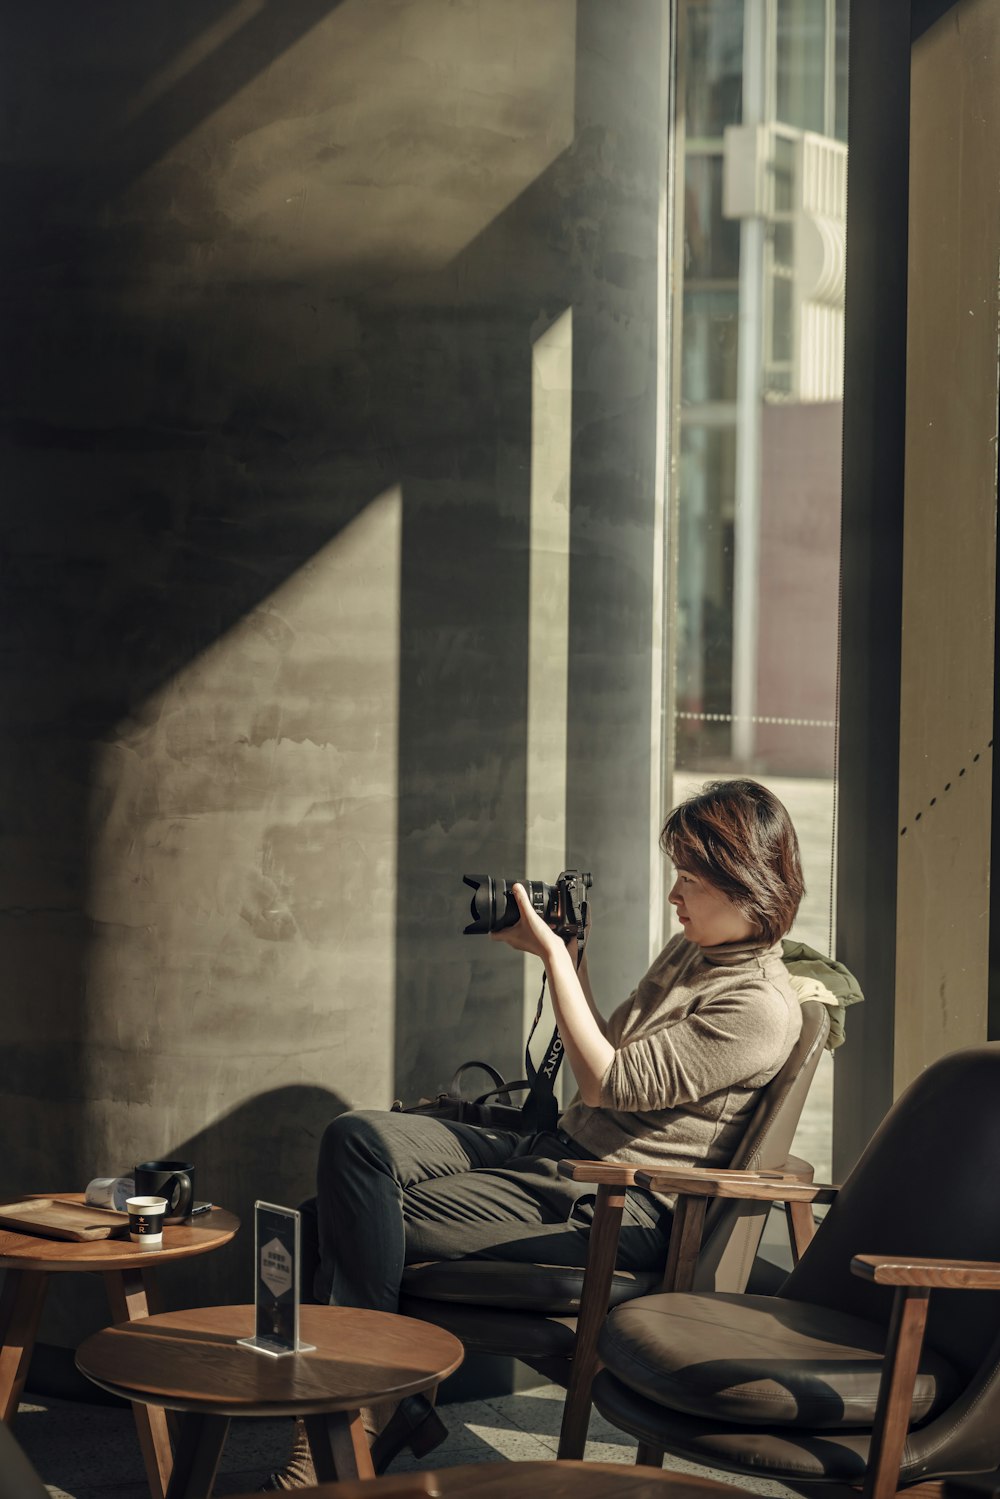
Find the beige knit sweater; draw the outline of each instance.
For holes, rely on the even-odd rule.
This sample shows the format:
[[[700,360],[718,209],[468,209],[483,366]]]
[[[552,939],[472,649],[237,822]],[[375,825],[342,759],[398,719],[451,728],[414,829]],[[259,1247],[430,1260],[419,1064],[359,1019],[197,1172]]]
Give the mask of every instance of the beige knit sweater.
[[[562,1116],[559,1126],[584,1148],[603,1158],[651,1166],[728,1163],[738,1143],[758,1090],[780,1069],[801,1029],[800,1004],[781,958],[781,945],[728,944],[704,949],[678,935],[663,949],[633,993],[607,1021],[607,1035],[616,1052],[602,1080],[602,1105],[592,1108],[576,1097]]]

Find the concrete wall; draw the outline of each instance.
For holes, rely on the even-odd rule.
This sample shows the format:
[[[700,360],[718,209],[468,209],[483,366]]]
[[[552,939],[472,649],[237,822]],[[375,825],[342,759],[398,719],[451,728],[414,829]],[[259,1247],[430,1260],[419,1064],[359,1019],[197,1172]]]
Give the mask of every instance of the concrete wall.
[[[255,1194],[291,1202],[308,1193],[318,1135],[335,1112],[444,1086],[458,1061],[481,1054],[518,1073],[523,981],[514,956],[463,936],[463,871],[553,878],[558,867],[524,869],[527,828],[528,662],[545,659],[545,610],[532,609],[532,531],[533,346],[569,314],[571,386],[543,414],[570,466],[545,503],[571,505],[562,635],[568,691],[563,738],[534,735],[533,818],[551,788],[568,860],[595,870],[597,984],[611,1006],[647,959],[654,563],[657,279],[662,140],[660,4],[650,0],[317,0],[78,5],[56,1],[9,17],[3,67],[4,292],[2,860],[4,1193],[73,1187],[153,1154],[191,1152],[203,1193],[246,1214]],[[179,1298],[249,1292],[249,1240],[167,1287]]]
[[[937,1056],[987,1040],[989,976],[998,473],[997,458],[1000,217],[1000,16],[990,0],[960,0],[913,42],[911,84],[909,295],[907,366],[906,507],[904,523],[897,877],[895,1026],[892,1082],[897,1095]]]

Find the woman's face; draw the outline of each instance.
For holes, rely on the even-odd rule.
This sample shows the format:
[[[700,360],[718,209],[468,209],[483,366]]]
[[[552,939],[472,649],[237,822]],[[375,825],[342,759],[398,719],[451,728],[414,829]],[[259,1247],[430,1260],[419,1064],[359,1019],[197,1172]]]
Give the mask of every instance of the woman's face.
[[[677,866],[675,872],[675,880],[669,895],[669,901],[675,908],[685,936],[691,941],[703,947],[707,947],[748,940],[756,935],[754,927],[728,897],[698,874]]]

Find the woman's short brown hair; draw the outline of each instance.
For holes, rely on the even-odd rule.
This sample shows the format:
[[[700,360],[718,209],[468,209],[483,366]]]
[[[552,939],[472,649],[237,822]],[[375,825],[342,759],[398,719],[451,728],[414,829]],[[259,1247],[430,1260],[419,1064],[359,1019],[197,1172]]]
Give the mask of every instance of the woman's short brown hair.
[[[661,834],[660,845],[677,866],[696,874],[727,897],[768,943],[775,943],[790,930],[804,891],[798,840],[786,808],[767,788],[747,778],[713,781],[671,810]]]

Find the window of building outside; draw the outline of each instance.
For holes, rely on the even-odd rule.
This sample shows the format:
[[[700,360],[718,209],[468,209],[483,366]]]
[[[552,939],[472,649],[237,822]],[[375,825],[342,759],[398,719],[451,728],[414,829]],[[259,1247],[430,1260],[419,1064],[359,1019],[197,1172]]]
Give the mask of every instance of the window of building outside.
[[[807,891],[792,937],[835,956],[831,887],[834,852],[845,228],[848,0],[678,0],[678,93],[681,115],[676,178],[684,249],[683,277],[673,321],[679,383],[674,603],[668,636],[675,658],[675,801],[716,774],[749,774],[770,786],[788,807],[799,832]],[[821,1180],[831,1167],[832,1064],[827,1054],[815,1081],[794,1150],[812,1161]]]

